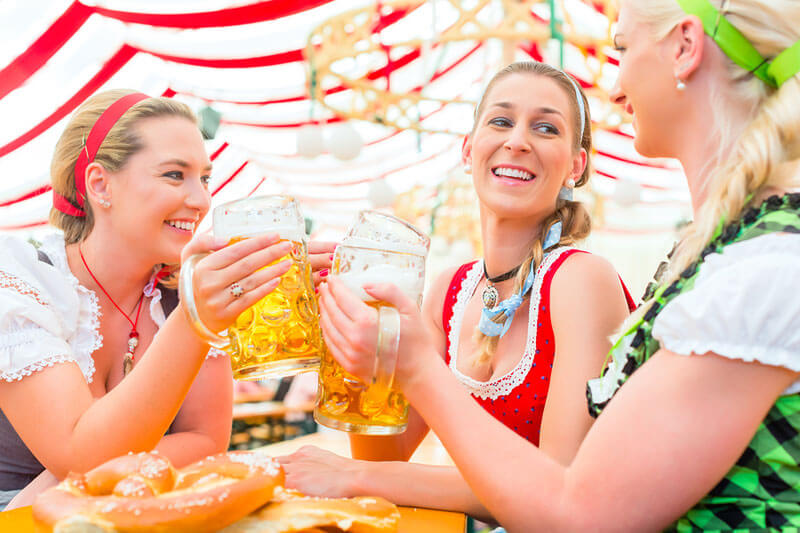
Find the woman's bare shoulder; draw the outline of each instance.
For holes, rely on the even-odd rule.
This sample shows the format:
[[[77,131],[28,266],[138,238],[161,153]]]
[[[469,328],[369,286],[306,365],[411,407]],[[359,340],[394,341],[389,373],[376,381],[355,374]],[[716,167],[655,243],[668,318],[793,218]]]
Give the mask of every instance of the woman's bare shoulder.
[[[458,265],[446,268],[437,275],[426,292],[423,304],[423,312],[437,328],[443,331],[442,317],[442,313],[445,303],[446,296],[453,278],[462,265]]]

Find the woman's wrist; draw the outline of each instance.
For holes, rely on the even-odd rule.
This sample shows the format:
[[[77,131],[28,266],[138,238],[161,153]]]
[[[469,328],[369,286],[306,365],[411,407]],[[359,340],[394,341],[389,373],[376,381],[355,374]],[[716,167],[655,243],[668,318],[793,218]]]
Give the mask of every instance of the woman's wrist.
[[[347,488],[347,497],[355,497],[365,495],[375,494],[374,483],[377,474],[376,469],[381,464],[368,461],[354,459],[352,467],[350,471],[349,480]]]
[[[197,345],[197,347],[203,349],[206,353],[210,345],[208,342],[199,335],[191,323],[181,301],[177,305],[167,318],[165,326],[170,322],[174,321],[180,332],[180,336],[191,340],[191,344]],[[176,331],[171,328],[167,328],[167,331]]]

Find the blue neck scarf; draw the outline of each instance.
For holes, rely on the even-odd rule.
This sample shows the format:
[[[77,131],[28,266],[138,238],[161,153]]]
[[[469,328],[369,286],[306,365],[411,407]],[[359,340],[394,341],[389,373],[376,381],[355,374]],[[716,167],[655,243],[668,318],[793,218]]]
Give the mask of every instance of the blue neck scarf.
[[[509,329],[516,311],[522,303],[525,295],[530,291],[534,281],[535,273],[535,266],[532,260],[529,272],[518,293],[512,295],[507,299],[497,304],[494,308],[490,309],[483,308],[478,326],[478,329],[485,335],[491,337],[498,336],[502,337]],[[551,226],[544,240],[542,247],[545,250],[556,244],[560,241],[562,232],[562,223],[559,221]],[[501,323],[496,323],[491,319],[505,312],[505,320]],[[546,257],[551,252],[547,252],[544,257]]]

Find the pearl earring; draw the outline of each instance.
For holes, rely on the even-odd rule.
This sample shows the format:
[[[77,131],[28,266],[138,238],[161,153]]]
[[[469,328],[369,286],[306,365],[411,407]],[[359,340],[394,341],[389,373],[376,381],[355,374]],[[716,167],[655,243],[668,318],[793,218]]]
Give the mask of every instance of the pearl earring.
[[[682,80],[680,78],[676,78],[676,89],[679,91],[684,91],[686,88],[686,83]]]
[[[566,181],[566,187],[570,188],[574,188],[576,185],[576,181],[573,179],[571,178]]]
[[[108,208],[112,205],[111,204],[108,200],[104,199],[103,198],[100,202],[101,206],[105,208]]]
[[[464,173],[469,174],[471,173],[471,168],[472,170],[471,164],[467,163],[466,163],[463,168]]]

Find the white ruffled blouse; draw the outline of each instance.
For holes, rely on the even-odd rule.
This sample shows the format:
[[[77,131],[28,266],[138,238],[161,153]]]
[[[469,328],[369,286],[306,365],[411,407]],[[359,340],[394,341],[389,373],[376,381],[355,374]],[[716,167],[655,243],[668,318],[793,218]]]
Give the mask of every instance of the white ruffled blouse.
[[[64,241],[62,234],[51,234],[44,239],[40,249],[50,258],[51,265],[39,260],[36,248],[29,243],[11,236],[0,236],[0,381],[15,381],[57,363],[76,362],[88,383],[92,382],[95,369],[92,353],[102,346],[103,340],[99,330],[100,311],[96,294],[82,285],[69,269]],[[161,304],[161,291],[151,282],[144,288],[144,295],[151,297],[149,311],[154,322],[159,328],[166,320]],[[212,349],[208,356],[215,356],[223,353]]]
[[[787,368],[800,373],[800,234],[774,233],[725,246],[723,253],[709,254],[700,268],[693,289],[679,295],[666,305],[656,318],[653,327],[653,336],[665,348],[673,352],[686,355],[712,352],[725,357]],[[800,379],[792,384],[783,394],[800,392]]]

